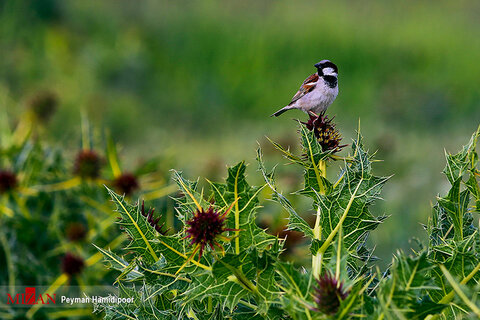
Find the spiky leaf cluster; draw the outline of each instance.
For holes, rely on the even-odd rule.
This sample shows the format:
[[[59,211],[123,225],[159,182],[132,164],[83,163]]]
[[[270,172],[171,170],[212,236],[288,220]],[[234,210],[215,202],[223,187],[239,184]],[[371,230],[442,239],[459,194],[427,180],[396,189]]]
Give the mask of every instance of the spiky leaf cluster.
[[[386,271],[373,268],[373,252],[365,243],[368,236],[385,218],[373,216],[369,209],[378,198],[383,185],[388,178],[372,175],[373,158],[364,148],[360,135],[353,141],[351,154],[343,158],[343,167],[335,181],[330,182],[325,173],[328,162],[336,159],[322,149],[313,133],[301,125],[302,156],[296,156],[277,145],[290,161],[302,165],[305,179],[304,188],[296,193],[312,199],[313,209],[318,215],[318,225],[312,228],[276,186],[273,172],[267,172],[259,149],[258,162],[267,186],[272,190],[273,198],[289,212],[288,229],[302,232],[311,241],[310,252],[321,264],[322,273],[330,276],[320,277],[306,266],[299,267],[281,260],[282,242],[257,226],[255,220],[259,204],[258,196],[263,187],[252,187],[245,180],[245,166],[243,162],[229,168],[226,183],[208,182],[208,190],[200,188],[198,181],[186,180],[180,172],[172,172],[181,194],[176,198],[177,219],[183,224],[177,233],[168,236],[158,233],[138,206],[129,204],[121,197],[110,191],[122,219],[120,223],[131,239],[126,249],[134,254],[119,256],[109,250],[99,248],[109,267],[120,272],[117,280],[121,295],[136,297],[132,305],[99,305],[98,310],[105,312],[106,319],[276,319],[431,319],[435,317],[442,319],[480,316],[478,298],[480,262],[478,249],[479,237],[474,217],[478,210],[479,196],[477,158],[475,147],[479,132],[474,135],[470,143],[457,155],[447,155],[446,175],[452,186],[446,196],[439,197],[432,216],[426,228],[430,243],[409,255],[399,251]],[[196,244],[192,242],[192,224],[201,212],[217,216],[231,209],[231,213],[219,224],[212,224],[216,239],[222,242],[222,250],[215,246],[204,251],[200,258],[195,252]],[[219,230],[226,235],[222,240]]]
[[[215,314],[221,318],[237,315],[238,305],[243,304],[244,308],[240,314],[261,313],[263,318],[272,319],[279,314],[274,302],[278,299],[278,288],[275,283],[275,271],[274,264],[278,257],[281,247],[277,239],[258,227],[254,221],[259,202],[257,197],[262,188],[252,187],[246,182],[244,162],[230,168],[228,177],[225,183],[210,183],[211,189],[209,193],[197,189],[198,184],[184,178],[181,173],[174,171],[173,176],[179,187],[181,195],[176,199],[178,218],[184,226],[175,234],[168,236],[156,232],[149,221],[149,215],[142,215],[142,208],[137,204],[131,204],[110,189],[109,191],[122,219],[118,222],[130,238],[130,242],[126,248],[131,254],[121,257],[110,251],[100,249],[109,267],[121,271],[119,281],[137,282],[135,293],[140,303],[116,309],[111,306],[98,306],[107,314],[115,313],[114,309],[125,314],[149,318],[153,309],[147,306],[155,305],[157,315],[164,317],[181,318],[193,313],[198,317]],[[196,241],[192,242],[192,235],[201,236],[207,221],[211,230],[214,215],[220,223],[217,228],[225,237],[221,238],[216,232],[214,239],[222,243],[222,250],[214,245],[199,257],[195,252]],[[211,218],[200,221],[198,216]],[[150,297],[144,292],[151,292]],[[206,238],[205,246],[209,244]]]
[[[263,162],[262,153],[258,150],[258,158],[261,170],[267,184],[273,190],[273,199],[279,202],[290,214],[288,229],[302,232],[308,237],[312,239],[311,249],[314,254],[320,250],[329,254],[330,245],[341,228],[345,238],[343,242],[352,258],[357,258],[365,262],[371,260],[372,256],[371,251],[365,246],[365,242],[370,232],[374,230],[386,217],[376,217],[371,214],[369,208],[379,197],[382,187],[389,178],[376,176],[371,173],[373,160],[363,146],[361,135],[353,142],[351,153],[335,183],[329,182],[321,171],[326,169],[319,165],[329,160],[329,153],[323,151],[313,132],[307,130],[304,126],[300,124],[300,129],[303,153],[306,157],[297,156],[277,144],[274,145],[293,163],[303,166],[305,180],[303,189],[296,193],[313,199],[313,210],[320,215],[320,221],[321,239],[315,239],[313,230],[299,214],[295,211],[290,202],[276,187],[273,172],[267,172]],[[356,268],[352,259],[350,267]],[[325,244],[326,240],[330,241]]]

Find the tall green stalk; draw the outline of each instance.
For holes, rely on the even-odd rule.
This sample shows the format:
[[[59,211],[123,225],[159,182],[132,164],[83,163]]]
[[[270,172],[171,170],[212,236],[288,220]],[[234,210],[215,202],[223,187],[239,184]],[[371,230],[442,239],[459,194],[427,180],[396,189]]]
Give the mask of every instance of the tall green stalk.
[[[323,254],[318,251],[312,258],[312,272],[314,277],[317,278],[321,275],[322,260]],[[321,235],[320,216],[321,212],[319,207],[317,210],[315,224],[313,232],[314,234],[314,239],[321,240]],[[326,160],[320,160],[318,166],[320,173],[323,178],[326,178]],[[325,189],[321,180],[322,179],[318,179],[318,183],[320,187],[319,193],[323,195],[325,194]]]

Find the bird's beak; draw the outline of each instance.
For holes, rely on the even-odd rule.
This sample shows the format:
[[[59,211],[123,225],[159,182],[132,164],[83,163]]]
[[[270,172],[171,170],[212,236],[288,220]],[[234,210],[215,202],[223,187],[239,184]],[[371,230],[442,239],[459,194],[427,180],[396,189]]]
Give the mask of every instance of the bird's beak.
[[[319,68],[320,66],[320,64],[318,63],[314,65],[314,67]]]

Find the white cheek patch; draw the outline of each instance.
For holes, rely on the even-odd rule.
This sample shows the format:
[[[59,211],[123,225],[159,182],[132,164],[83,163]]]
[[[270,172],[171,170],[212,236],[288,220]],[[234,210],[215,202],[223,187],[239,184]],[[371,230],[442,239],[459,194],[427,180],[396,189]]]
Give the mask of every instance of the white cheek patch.
[[[325,67],[327,68],[323,68],[322,71],[324,75],[336,75],[336,73],[334,69],[330,67]]]

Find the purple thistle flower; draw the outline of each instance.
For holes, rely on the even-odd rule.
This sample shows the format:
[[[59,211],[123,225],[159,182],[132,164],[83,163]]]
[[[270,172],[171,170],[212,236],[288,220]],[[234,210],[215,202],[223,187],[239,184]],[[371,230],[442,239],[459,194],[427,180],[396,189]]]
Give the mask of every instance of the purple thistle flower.
[[[206,210],[202,209],[197,209],[194,215],[186,224],[189,226],[186,231],[187,235],[186,238],[190,239],[192,245],[196,245],[200,248],[199,259],[200,259],[204,250],[208,244],[213,251],[215,246],[219,247],[223,251],[224,251],[223,247],[218,243],[217,239],[224,231],[238,231],[237,229],[225,228],[225,220],[233,205],[222,214],[221,214],[211,206]]]
[[[126,195],[130,195],[136,190],[139,188],[139,183],[137,177],[131,173],[124,173],[117,177],[116,177],[113,183],[116,189],[122,193]]]
[[[342,282],[338,283],[334,276],[327,272],[322,276],[318,279],[316,279],[317,285],[314,290],[315,290],[313,298],[316,304],[316,308],[314,308],[315,311],[319,311],[323,313],[328,315],[332,315],[336,314],[340,306],[341,301],[345,300],[348,295],[348,293],[344,291]]]
[[[74,167],[74,174],[82,178],[96,179],[100,176],[100,172],[103,162],[102,158],[98,155],[95,151],[86,149],[79,152],[76,157]]]
[[[84,261],[82,258],[78,257],[71,253],[67,253],[64,257],[62,261],[62,266],[61,264],[62,271],[71,277],[71,276],[79,274],[83,269],[85,266]]]

